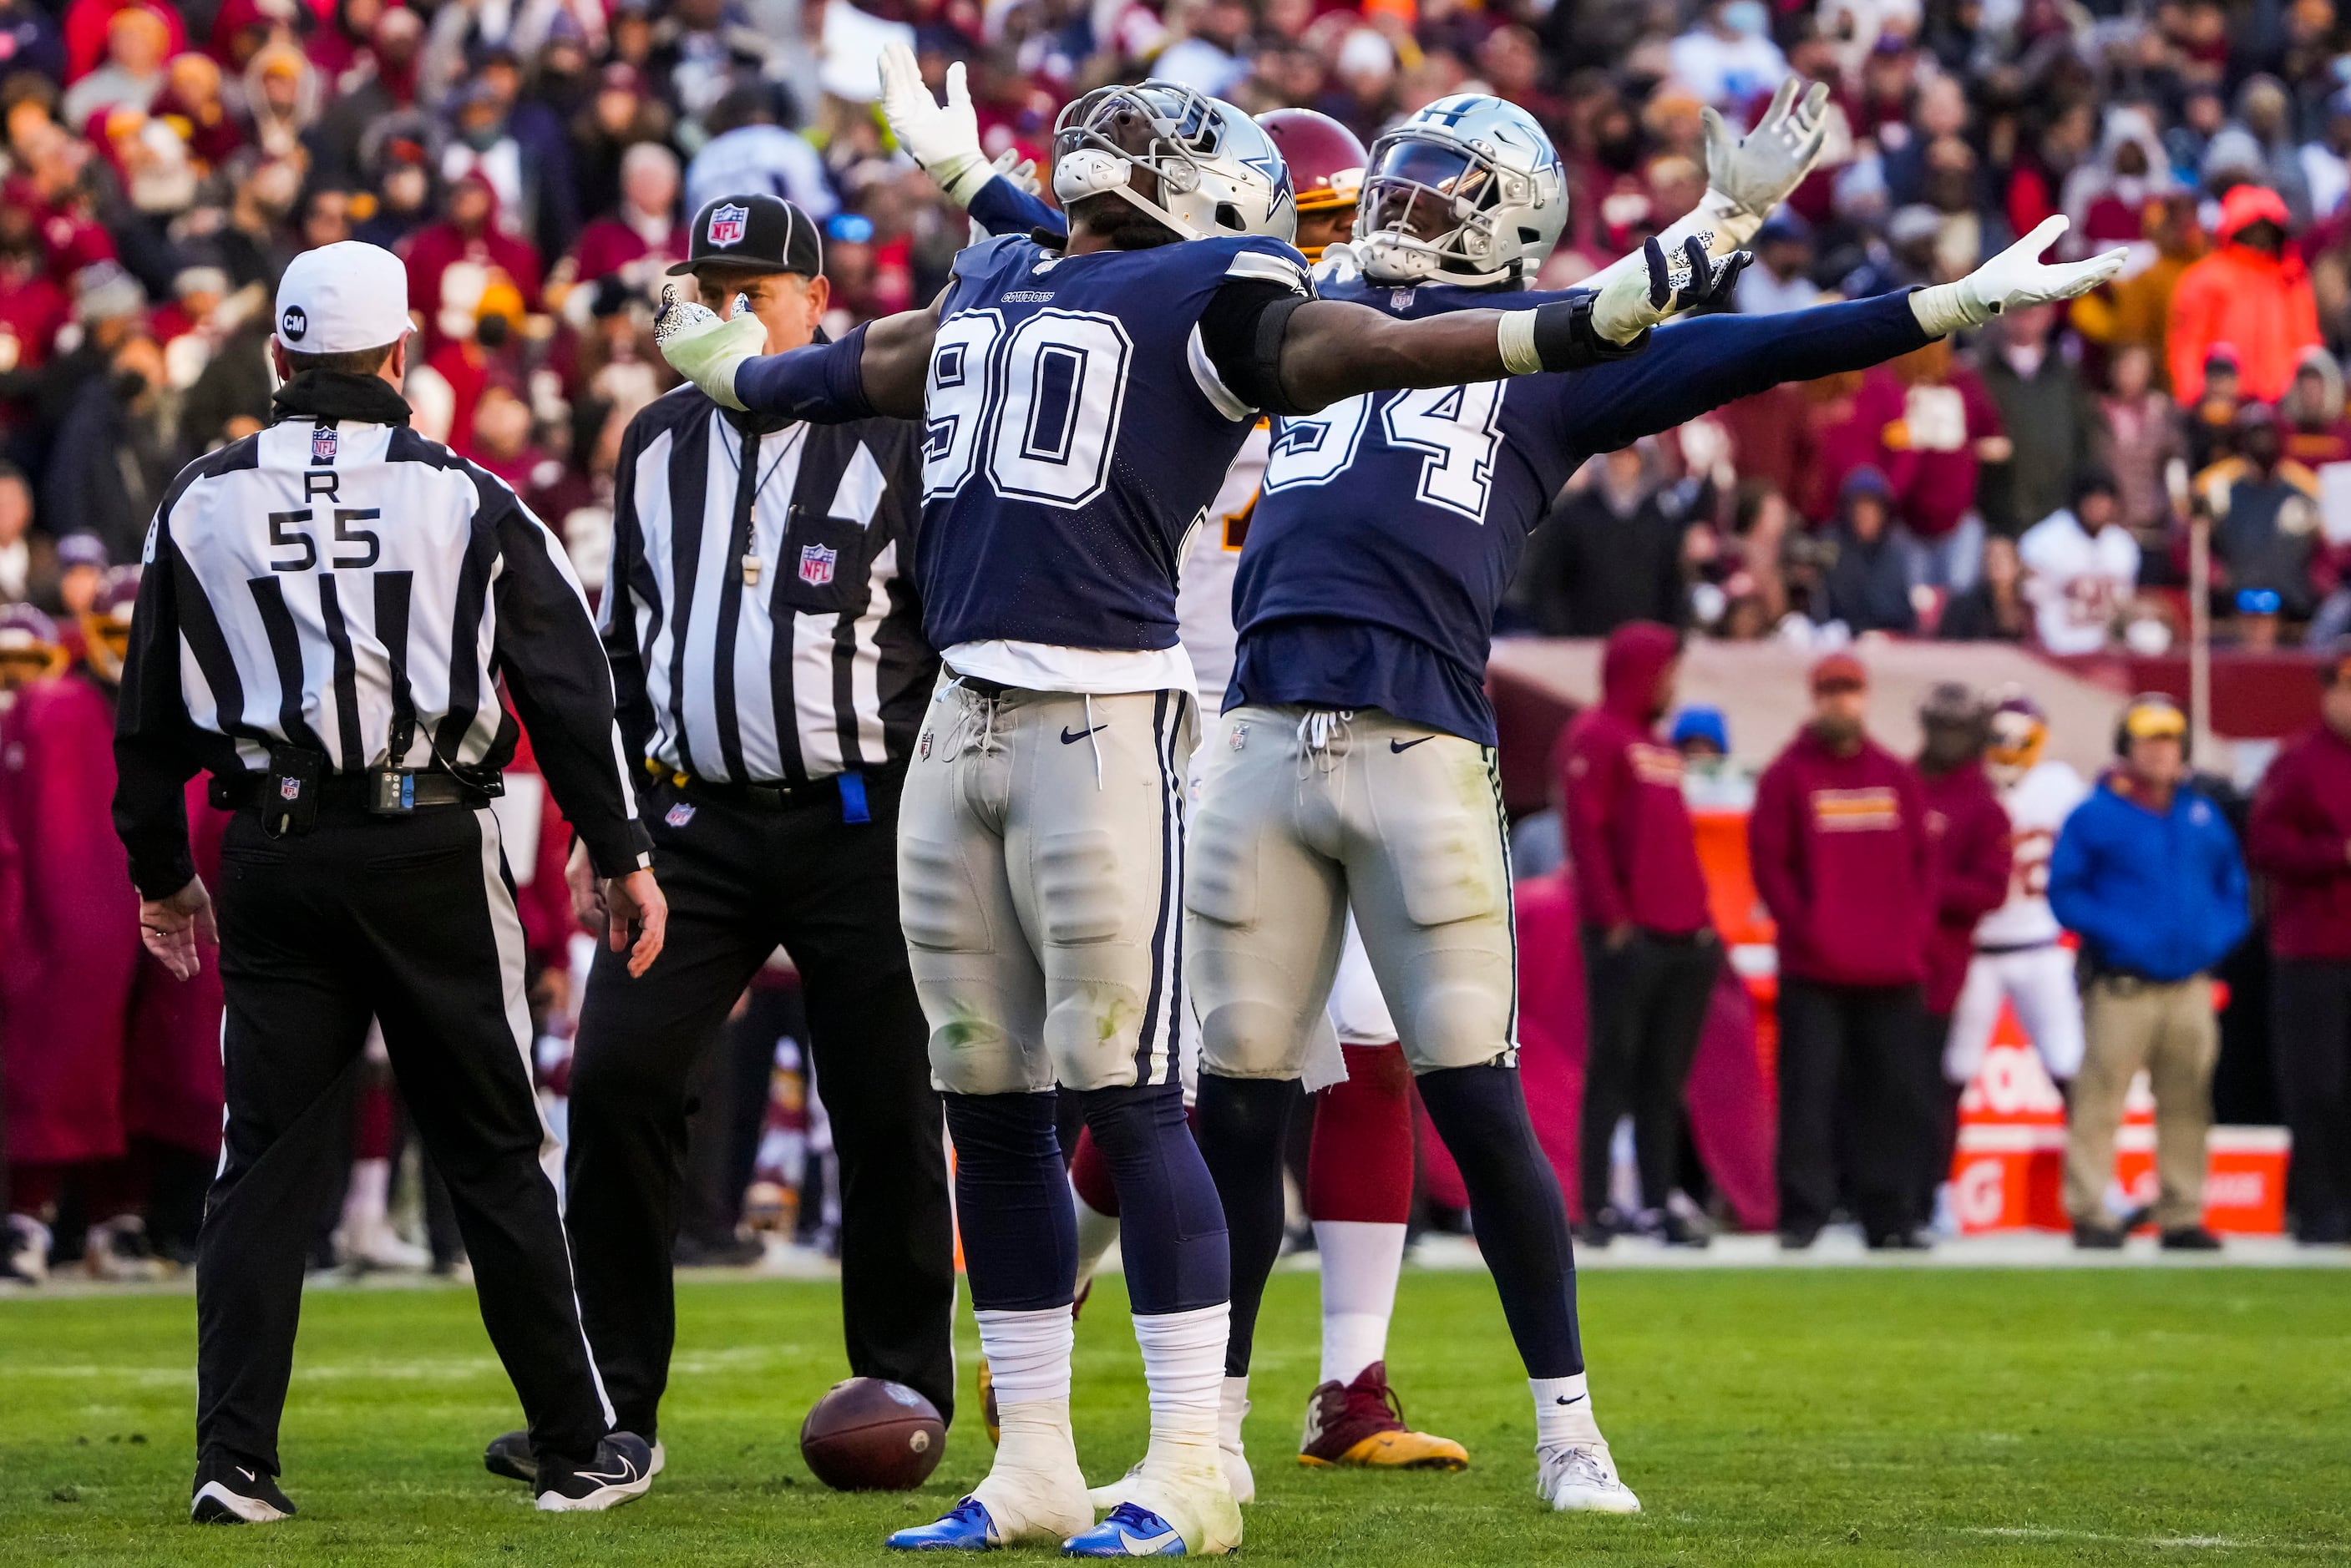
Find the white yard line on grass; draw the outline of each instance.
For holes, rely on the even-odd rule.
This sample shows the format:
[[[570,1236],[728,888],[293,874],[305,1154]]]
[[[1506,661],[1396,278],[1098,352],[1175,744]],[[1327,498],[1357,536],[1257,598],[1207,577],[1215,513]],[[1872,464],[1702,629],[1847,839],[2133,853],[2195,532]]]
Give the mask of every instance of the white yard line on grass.
[[[2252,1550],[2303,1555],[2337,1555],[2340,1548],[2323,1544],[2242,1539],[2215,1535],[2164,1536],[2137,1536],[2048,1527],[1966,1527],[1959,1533],[2013,1540],[2068,1541],[2178,1550]]]

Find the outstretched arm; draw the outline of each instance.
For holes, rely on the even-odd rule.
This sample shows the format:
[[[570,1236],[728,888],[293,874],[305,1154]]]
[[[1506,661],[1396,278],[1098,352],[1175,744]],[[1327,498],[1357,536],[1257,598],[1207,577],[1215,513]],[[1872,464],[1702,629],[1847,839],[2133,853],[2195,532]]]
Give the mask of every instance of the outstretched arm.
[[[862,325],[836,341],[762,356],[765,328],[739,298],[733,317],[723,319],[704,306],[679,300],[668,286],[655,325],[656,342],[673,369],[726,407],[825,423],[845,422],[879,414],[911,418],[922,415],[926,375],[938,320],[939,300],[921,311],[905,312]]]
[[[883,47],[879,62],[880,104],[894,140],[957,205],[967,208],[974,225],[990,234],[1025,234],[1037,228],[1066,238],[1066,218],[1038,197],[1033,162],[1008,151],[991,162],[982,148],[962,62],[946,67],[945,104],[933,99],[911,47],[894,40]]]
[[[1543,371],[1577,369],[1635,354],[1647,344],[1650,327],[1674,315],[1726,298],[1747,254],[1712,261],[1695,240],[1674,261],[1654,239],[1645,248],[1643,271],[1625,274],[1597,293],[1581,293],[1522,309],[1461,311],[1406,321],[1348,302],[1312,300],[1296,303],[1269,329],[1280,331],[1274,378],[1280,394],[1276,411],[1310,411],[1359,393],[1394,389],[1454,386]]]

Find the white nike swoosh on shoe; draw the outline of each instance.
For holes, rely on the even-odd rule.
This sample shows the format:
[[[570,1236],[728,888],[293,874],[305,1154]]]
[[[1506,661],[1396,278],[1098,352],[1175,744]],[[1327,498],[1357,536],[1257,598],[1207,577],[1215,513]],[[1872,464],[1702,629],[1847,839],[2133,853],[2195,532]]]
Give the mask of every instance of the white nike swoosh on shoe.
[[[273,1522],[288,1517],[284,1511],[260,1499],[247,1498],[236,1493],[219,1482],[207,1482],[192,1499],[192,1507],[208,1498],[236,1517],[249,1523]]]
[[[624,1465],[623,1470],[616,1473],[580,1471],[573,1472],[581,1479],[605,1483],[622,1484],[637,1479],[633,1465]]]
[[[256,1472],[240,1467],[232,1467],[249,1482],[256,1480]]]
[[[1121,1527],[1118,1532],[1121,1542],[1129,1556],[1144,1556],[1159,1554],[1169,1542],[1180,1541],[1180,1533],[1171,1529],[1151,1537],[1137,1537]]]

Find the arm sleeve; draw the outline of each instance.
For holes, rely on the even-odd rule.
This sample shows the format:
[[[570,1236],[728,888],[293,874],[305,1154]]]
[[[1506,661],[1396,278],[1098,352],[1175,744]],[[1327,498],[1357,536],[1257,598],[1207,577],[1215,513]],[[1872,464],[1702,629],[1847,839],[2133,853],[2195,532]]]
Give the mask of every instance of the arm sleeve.
[[[1861,369],[1917,348],[1928,341],[1904,293],[1766,317],[1713,315],[1655,328],[1646,352],[1560,374],[1559,441],[1576,458],[1626,447],[1641,437],[1667,430],[1726,403],[1780,384]]]
[[[601,876],[616,877],[650,865],[650,836],[638,818],[614,712],[612,680],[582,592],[557,538],[502,483],[475,470],[482,510],[475,525],[494,532],[501,561],[494,581],[497,657],[518,716],[529,732],[535,757],[564,816],[572,823]]]
[[[2206,967],[2220,963],[2244,938],[2251,927],[2248,877],[2245,863],[2231,830],[2215,806],[2212,833],[2217,876],[2214,895],[2216,902],[2212,950]]]
[[[999,175],[992,177],[976,192],[966,208],[972,222],[991,235],[1024,235],[1040,229],[1066,241],[1069,232],[1064,213]]]
[[[1759,894],[1776,924],[1788,930],[1801,931],[1803,914],[1802,886],[1792,866],[1794,834],[1789,820],[1796,807],[1796,798],[1784,768],[1771,768],[1762,775],[1749,822],[1750,871]]]
[[[1571,736],[1561,772],[1563,817],[1582,919],[1586,922],[1610,928],[1631,920],[1627,892],[1619,886],[1608,840],[1609,817],[1621,792],[1622,753],[1588,742],[1583,736]]]
[[[648,755],[656,723],[637,637],[631,582],[643,549],[634,494],[643,444],[639,426],[633,423],[624,437],[618,457],[614,481],[613,542],[605,589],[599,607],[598,632],[611,672],[616,718],[624,744],[632,784],[642,778],[641,760]]]
[[[2283,881],[2314,881],[2351,874],[2351,863],[2343,836],[2326,830],[2303,809],[2302,769],[2297,757],[2290,753],[2271,769],[2255,797],[2248,826],[2246,853],[2253,867]]]
[[[2095,957],[2110,948],[2114,933],[2106,910],[2095,896],[2092,882],[2096,858],[2095,813],[2078,809],[2062,828],[2051,856],[2047,893],[2053,912],[2064,927],[2084,938]]]
[[[181,685],[177,556],[169,533],[168,513],[161,513],[153,524],[117,703],[114,748],[117,779],[112,811],[117,834],[125,846],[134,883],[145,898],[162,898],[177,891],[196,876],[188,834],[184,785],[199,768]]]
[[[1308,297],[1294,286],[1267,278],[1235,278],[1219,286],[1202,313],[1196,329],[1196,344],[1206,362],[1193,367],[1205,392],[1228,417],[1238,420],[1257,410],[1277,413],[1301,412],[1280,389],[1280,365],[1282,343],[1290,315]]]
[[[737,399],[754,413],[786,416],[818,423],[841,423],[874,416],[875,411],[866,396],[862,362],[868,326],[862,324],[833,343],[810,346],[743,361],[737,369],[734,389]]]

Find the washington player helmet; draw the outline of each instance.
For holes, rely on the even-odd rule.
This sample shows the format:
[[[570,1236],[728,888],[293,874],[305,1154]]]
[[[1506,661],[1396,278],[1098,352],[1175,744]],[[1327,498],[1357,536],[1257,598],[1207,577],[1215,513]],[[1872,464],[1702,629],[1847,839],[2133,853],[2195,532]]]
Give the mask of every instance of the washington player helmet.
[[[52,619],[32,605],[19,602],[0,607],[0,691],[12,691],[35,680],[61,673],[67,666],[68,656]]]
[[[2013,784],[2040,762],[2047,740],[2048,723],[2045,712],[2030,694],[2012,685],[2002,691],[1990,717],[1991,738],[1985,759],[1988,771],[2002,786]]]
[[[1239,109],[1179,83],[1153,79],[1137,85],[1100,87],[1069,104],[1057,119],[1053,134],[1053,192],[1064,210],[1086,197],[1114,192],[1186,239],[1256,234],[1290,241],[1294,236],[1296,213],[1288,168],[1272,139]],[[1132,181],[1137,168],[1156,176],[1157,200],[1144,196]]]
[[[93,672],[110,683],[119,683],[128,651],[141,570],[136,564],[112,568],[105,577],[89,608],[80,618],[85,644],[85,659]]]
[[[1353,211],[1359,202],[1368,156],[1362,143],[1347,127],[1330,117],[1308,109],[1282,108],[1259,115],[1257,122],[1279,149],[1289,169],[1296,213],[1302,214],[1320,212]],[[1304,252],[1310,261],[1320,260],[1322,247],[1316,246]]]

